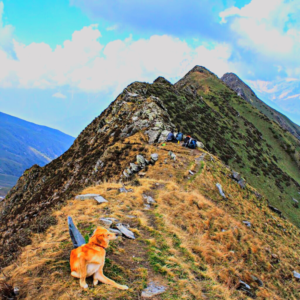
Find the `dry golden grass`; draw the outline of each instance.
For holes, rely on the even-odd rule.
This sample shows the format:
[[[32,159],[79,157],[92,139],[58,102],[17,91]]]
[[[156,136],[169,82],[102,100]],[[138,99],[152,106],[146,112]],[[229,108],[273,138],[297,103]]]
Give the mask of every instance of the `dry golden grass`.
[[[34,235],[32,244],[24,248],[22,254],[16,262],[4,270],[20,288],[22,299],[140,299],[141,291],[150,279],[158,280],[169,288],[167,292],[153,299],[247,299],[247,294],[237,290],[240,280],[247,282],[252,288],[258,299],[300,299],[300,286],[291,273],[300,266],[299,231],[296,227],[269,211],[264,200],[257,200],[250,187],[243,190],[229,177],[230,171],[215,158],[212,162],[208,154],[204,162],[196,163],[194,158],[206,151],[190,151],[179,146],[169,144],[164,147],[145,146],[149,153],[157,152],[160,160],[153,166],[149,166],[145,177],[123,182],[127,189],[132,188],[134,192],[121,194],[117,191],[123,184],[115,182],[107,182],[85,189],[82,193],[98,193],[107,199],[110,203],[98,205],[95,200],[77,201],[70,199],[62,209],[51,212],[59,222],[45,233]],[[130,287],[129,291],[120,291],[103,284],[86,292],[80,289],[78,281],[70,276],[68,259],[72,247],[67,226],[67,215],[72,216],[80,231],[88,236],[96,226],[102,225],[98,218],[107,216],[116,218],[124,223],[129,224],[137,236],[137,240],[120,239],[112,244],[107,254],[108,261],[104,270],[109,277]],[[144,209],[143,192],[155,198],[156,204],[149,210]],[[222,199],[215,185],[220,182],[228,200]],[[175,151],[177,159],[174,163],[167,154],[169,150]],[[261,288],[251,276],[256,276],[265,284]],[[140,141],[137,135],[127,141],[132,143]],[[245,227],[244,220],[252,222],[252,228]],[[191,170],[197,173],[192,176],[187,173]]]

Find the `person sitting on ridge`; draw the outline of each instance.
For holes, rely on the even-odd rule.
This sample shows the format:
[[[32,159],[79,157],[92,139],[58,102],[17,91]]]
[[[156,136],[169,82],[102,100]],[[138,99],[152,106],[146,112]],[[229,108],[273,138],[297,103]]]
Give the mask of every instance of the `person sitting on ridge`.
[[[191,136],[189,135],[187,135],[184,140],[184,142],[182,146],[187,147],[188,147],[188,145],[191,139]]]
[[[179,131],[176,136],[176,138],[178,141],[182,141],[183,137],[183,133]]]
[[[174,134],[174,130],[170,130],[172,131],[168,134],[166,141],[167,142],[171,142],[176,143],[179,141],[175,138]]]

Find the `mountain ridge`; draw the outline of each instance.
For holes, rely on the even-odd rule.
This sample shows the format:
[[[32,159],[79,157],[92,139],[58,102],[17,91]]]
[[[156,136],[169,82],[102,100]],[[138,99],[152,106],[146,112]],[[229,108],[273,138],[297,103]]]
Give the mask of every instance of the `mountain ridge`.
[[[129,215],[136,209],[136,215],[145,218],[133,223],[147,240],[141,243],[149,245],[150,265],[169,279],[172,287],[172,275],[184,285],[185,278],[192,278],[198,289],[189,286],[190,299],[198,299],[200,290],[212,299],[230,299],[224,294],[240,300],[244,293],[250,297],[259,295],[260,299],[271,297],[296,299],[296,284],[291,274],[297,266],[296,258],[299,252],[297,248],[299,229],[287,220],[299,226],[299,211],[291,197],[296,199],[300,190],[299,157],[299,148],[297,139],[240,97],[212,73],[203,67],[196,66],[174,85],[162,77],[157,78],[153,83],[135,82],[126,87],[110,105],[82,131],[68,151],[42,168],[36,165],[25,171],[4,201],[0,202],[0,245],[3,249],[0,259],[1,267],[9,265],[29,247],[32,238],[38,244],[35,234],[62,228],[66,215],[58,213],[72,202],[77,193],[99,193],[110,198],[111,203],[97,209],[97,214],[93,215],[94,206],[86,205],[91,216],[84,214],[84,203],[74,212],[83,223],[77,223],[89,234],[91,230],[90,217],[95,227],[100,216],[112,214]],[[169,131],[178,129],[204,143],[205,150],[190,150],[175,144],[162,145]],[[148,159],[156,150],[159,154],[160,160],[152,166],[145,167],[145,171],[138,175],[134,171],[138,153]],[[178,260],[183,254],[184,259],[194,263],[188,267],[188,276],[181,278],[183,267],[178,265],[172,267],[171,258],[159,261],[165,255],[171,257],[172,251]],[[144,213],[143,198],[145,192],[158,197],[157,211]],[[266,289],[260,289],[250,275],[262,272],[261,278],[267,280]],[[257,287],[253,291],[235,291],[240,284],[239,279]],[[233,170],[239,172],[245,184],[241,186],[232,178]],[[126,194],[127,200],[117,191],[123,186],[138,191]],[[68,245],[64,255],[64,268],[67,264],[69,245],[65,239],[60,246]],[[205,235],[202,245],[192,238],[195,233]],[[219,255],[214,249],[221,243],[226,256]],[[225,199],[218,191],[215,184],[221,184],[225,192]],[[233,271],[229,266],[231,261],[235,262],[238,269]],[[178,226],[176,231],[167,231],[170,225]],[[222,228],[225,214],[231,216],[226,218],[226,228]],[[148,262],[144,262],[148,272],[152,272]],[[169,242],[166,246],[157,228],[162,231],[163,239]],[[253,234],[259,247],[252,244]],[[177,291],[177,300],[185,294]],[[219,288],[218,293],[210,287],[215,285]],[[175,160],[170,158],[169,152],[175,154]],[[268,273],[276,269],[276,277]],[[282,264],[278,263],[278,255],[282,257]],[[124,299],[139,299],[118,295]],[[280,246],[277,255],[271,255]],[[206,288],[200,288],[203,279]],[[246,265],[248,274],[242,273]],[[240,255],[234,259],[235,251]],[[48,269],[43,263],[41,269]],[[191,238],[194,244],[187,243]],[[240,266],[239,260],[246,264]],[[234,228],[230,227],[232,223],[236,224]]]
[[[224,83],[233,90],[240,96],[248,102],[257,108],[268,117],[272,120],[276,121],[283,129],[288,130],[292,134],[300,141],[300,126],[292,121],[287,117],[273,108],[268,105],[258,98],[254,91],[246,84],[234,73],[226,73],[220,78]]]

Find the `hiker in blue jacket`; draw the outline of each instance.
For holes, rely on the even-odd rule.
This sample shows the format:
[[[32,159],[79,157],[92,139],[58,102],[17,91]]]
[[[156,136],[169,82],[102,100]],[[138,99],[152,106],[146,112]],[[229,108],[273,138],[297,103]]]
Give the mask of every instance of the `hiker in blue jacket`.
[[[166,141],[166,142],[170,142],[177,143],[178,141],[175,137],[173,129],[168,135]]]

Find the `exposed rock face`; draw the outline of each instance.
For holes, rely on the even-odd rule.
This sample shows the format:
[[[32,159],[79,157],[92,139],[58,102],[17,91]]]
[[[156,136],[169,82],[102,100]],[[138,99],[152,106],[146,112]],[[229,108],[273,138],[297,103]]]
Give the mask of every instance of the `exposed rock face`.
[[[274,109],[270,107],[258,98],[250,87],[243,82],[238,76],[232,73],[227,73],[222,76],[221,80],[229,87],[235,91],[238,95],[257,108],[268,117],[272,120],[276,121],[282,128],[288,131],[292,134],[300,141],[300,126],[299,126]]]

